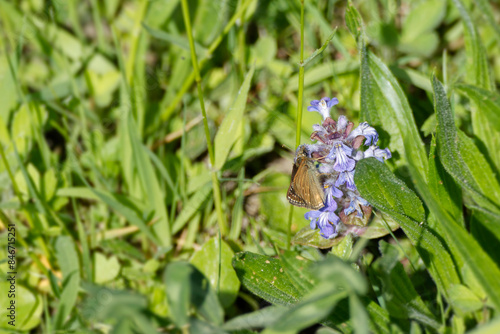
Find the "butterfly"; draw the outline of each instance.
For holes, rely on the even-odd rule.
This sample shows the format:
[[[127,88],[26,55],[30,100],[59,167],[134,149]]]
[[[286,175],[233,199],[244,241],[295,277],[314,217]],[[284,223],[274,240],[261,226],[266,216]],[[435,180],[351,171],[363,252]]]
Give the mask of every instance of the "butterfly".
[[[321,181],[321,174],[317,169],[313,158],[308,157],[307,153],[306,146],[302,145],[297,149],[291,177],[290,185],[287,194],[288,201],[293,205],[301,207],[305,207],[310,209],[317,210],[324,206],[325,197],[324,188]]]

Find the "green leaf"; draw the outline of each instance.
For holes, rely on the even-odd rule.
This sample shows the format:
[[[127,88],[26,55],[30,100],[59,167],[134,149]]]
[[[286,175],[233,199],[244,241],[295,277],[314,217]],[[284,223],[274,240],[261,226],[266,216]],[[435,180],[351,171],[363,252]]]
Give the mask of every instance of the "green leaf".
[[[197,318],[193,317],[192,316],[189,320],[189,333],[210,334],[229,334],[229,333],[211,324]]]
[[[324,63],[320,63],[313,67],[307,70],[304,75],[304,89],[311,86],[322,82],[333,76],[338,76],[356,71],[359,67],[358,62],[352,59],[346,59],[344,60],[340,60],[333,63],[329,62]],[[299,75],[297,73],[290,77],[287,81],[288,82],[285,91],[290,93],[295,92],[298,88],[297,84]]]
[[[125,124],[126,134],[123,135],[130,146],[133,166],[131,166],[137,175],[141,183],[142,189],[142,194],[149,204],[151,209],[154,210],[157,220],[152,227],[156,236],[161,236],[161,238],[157,238],[162,246],[168,247],[172,244],[170,227],[163,193],[159,182],[147,152],[148,149],[141,143],[135,123],[130,112],[125,115]]]
[[[362,303],[359,297],[356,294],[352,293],[349,296],[349,303],[351,319],[350,319],[353,325],[355,333],[370,333],[369,326],[370,323],[367,311],[365,307]]]
[[[92,188],[88,182],[83,178],[81,171],[75,170],[85,184],[91,192],[93,197],[94,196],[117,212],[118,213],[126,218],[126,220],[138,227],[140,231],[144,233],[150,240],[156,244],[160,244],[160,243],[154,234],[150,230],[144,221],[138,215],[134,209],[126,204],[119,201],[113,194],[97,189]],[[76,197],[85,196],[90,196],[90,194],[86,193],[78,194],[78,188],[68,188],[63,192],[58,192],[58,195],[63,196],[72,196]]]
[[[155,29],[151,27],[144,23],[141,24],[146,30],[150,34],[155,38],[168,42],[181,48],[187,51],[190,51],[189,43],[187,39],[182,37],[176,36],[167,32]],[[207,57],[207,49],[195,41],[195,48],[198,59],[202,59]]]
[[[72,310],[76,303],[80,281],[79,260],[73,240],[70,236],[58,236],[55,247],[56,251],[56,254],[63,277],[62,291],[61,296],[55,317],[55,327],[59,329],[62,328],[66,319]]]
[[[458,84],[454,87],[458,90],[458,92],[468,97],[475,105],[472,114],[478,113],[482,114],[482,119],[487,120],[487,124],[488,138],[479,134],[477,134],[479,138],[481,138],[486,146],[482,152],[485,156],[489,156],[494,164],[497,170],[500,170],[500,96],[498,93],[489,91],[475,86],[462,84]]]
[[[249,290],[256,295],[273,304],[287,306],[295,304],[300,299],[300,293],[289,280],[283,269],[279,260],[274,258],[247,252],[236,253],[233,259],[233,265],[239,278],[241,283]]]
[[[93,255],[94,281],[96,284],[100,284],[114,280],[118,275],[120,271],[120,264],[117,257],[113,255],[108,258],[103,254],[99,252],[95,252]]]
[[[470,14],[461,0],[453,0],[454,5],[458,10],[462,18],[465,36],[465,46],[467,55],[466,59],[467,71],[467,80],[470,84],[489,90],[492,88],[489,71],[486,51],[480,39],[480,37],[471,18]]]
[[[373,126],[383,126],[383,129],[390,134],[390,147],[392,151],[397,151],[404,157],[406,161],[413,161],[418,172],[425,179],[425,174],[427,170],[427,158],[424,146],[414,121],[412,112],[405,94],[397,81],[387,67],[380,59],[363,47],[361,52],[362,60],[362,65],[361,78],[362,82],[361,103],[361,115],[366,118],[361,120],[366,120]]]
[[[438,148],[442,164],[448,173],[464,188],[470,191],[474,199],[481,207],[494,215],[500,215],[500,210],[497,204],[495,204],[500,196],[500,187],[489,165],[474,144],[471,139],[467,138],[461,131],[456,129],[452,110],[449,103],[443,85],[433,76],[434,100],[434,104],[438,122],[437,133]]]
[[[446,8],[446,2],[439,0],[428,0],[417,4],[414,8],[412,8],[403,24],[403,25],[399,49],[412,54],[426,56],[430,56],[436,49],[439,43],[438,35],[434,32],[435,28],[439,25],[445,16]]]
[[[224,323],[222,327],[223,329],[233,331],[245,329],[256,328],[262,328],[267,327],[275,323],[287,310],[287,308],[280,306],[269,306],[252,312],[243,314],[239,316],[233,318]]]
[[[218,238],[214,237],[205,243],[200,250],[194,253],[194,254],[190,261],[199,271],[207,277],[213,289],[219,291],[219,298],[223,307],[226,308],[233,304],[236,298],[240,287],[240,283],[231,263],[234,255],[233,251],[231,249],[223,240],[221,245]],[[219,271],[221,275],[219,278]]]
[[[165,271],[164,278],[170,312],[174,322],[180,329],[189,322],[189,309],[192,304],[202,316],[209,321],[215,324],[221,324],[223,320],[224,315],[215,293],[212,289],[206,277],[195,267],[189,263],[181,262],[175,262],[168,265]]]
[[[357,272],[348,264],[335,257],[331,257],[316,263],[312,268],[311,274],[318,279],[313,288],[301,301],[294,305],[278,319],[271,329],[280,331],[293,330],[299,330],[321,321],[326,318],[336,304],[351,293],[364,294],[367,290],[367,284],[359,272]]]
[[[327,282],[323,282],[316,286],[314,290],[298,303],[292,307],[279,318],[277,320],[271,327],[272,330],[281,331],[301,330],[321,321],[328,315],[337,303],[348,295],[346,291],[342,291],[338,289],[334,285]]]
[[[402,40],[411,40],[425,33],[431,32],[439,26],[444,17],[446,9],[446,3],[439,0],[427,0],[416,4],[411,10],[403,23],[402,34]]]
[[[223,167],[229,155],[229,153],[234,143],[239,139],[236,133],[238,133],[242,121],[246,105],[248,93],[254,72],[254,67],[252,67],[247,74],[243,83],[233,104],[221,124],[215,137],[215,168],[219,170]]]
[[[212,183],[210,182],[203,186],[192,195],[189,199],[184,205],[181,211],[174,222],[172,230],[173,234],[178,233],[185,225],[200,209],[206,202],[212,192]]]
[[[0,289],[3,293],[0,294],[0,301],[2,306],[0,309],[0,315],[2,320],[0,323],[0,328],[10,329],[8,333],[12,333],[12,328],[21,331],[29,331],[39,325],[42,318],[43,306],[43,301],[40,295],[33,293],[18,282],[19,277],[16,277],[15,290],[15,297],[9,297],[9,292],[11,289],[11,281],[4,281],[0,282]],[[11,301],[14,301],[14,305],[15,311],[12,312]],[[8,323],[14,321],[11,325]],[[7,279],[10,277],[7,274]]]
[[[482,43],[479,35],[468,11],[461,0],[452,0],[459,11],[462,18],[464,28],[467,69],[466,81],[470,84],[474,85],[485,90],[492,90],[494,86],[490,77],[490,70],[488,64],[488,59],[486,51]],[[472,107],[471,117],[472,121],[472,127],[475,135],[486,147],[491,153],[495,163],[498,167],[499,157],[499,147],[498,131],[492,126],[491,121],[482,110],[480,105],[476,105],[474,100]]]
[[[309,246],[324,249],[330,248],[338,244],[342,241],[342,237],[339,237],[330,239],[326,239],[321,237],[319,229],[312,229],[308,226],[305,226],[298,232],[294,235],[291,241],[293,245],[298,245]]]
[[[332,249],[330,253],[345,261],[347,261],[350,259],[353,249],[354,242],[354,238],[352,234],[347,234],[342,240],[339,244],[334,247],[332,247]]]
[[[362,197],[366,199],[371,205],[389,215],[399,222],[403,230],[417,250],[436,283],[445,292],[453,284],[458,284],[460,281],[453,262],[441,241],[425,226],[425,213],[420,199],[400,180],[393,175],[386,165],[373,158],[369,158],[359,161],[356,168],[355,183]]]
[[[429,158],[428,181],[429,190],[433,193],[434,197],[438,199],[441,205],[453,218],[459,225],[464,226],[462,207],[462,197],[461,190],[450,176],[444,169],[439,159],[436,155],[436,137],[433,136],[430,148]]]
[[[358,227],[352,227],[353,232],[363,238],[369,239],[373,239],[380,238],[388,234],[392,231],[396,230],[400,227],[397,221],[388,215],[380,212],[373,212],[373,218],[368,226],[360,228]]]
[[[358,10],[352,5],[352,1],[350,0],[349,0],[347,8],[346,7],[345,18],[346,24],[350,32],[356,40],[357,42],[359,39],[361,35],[364,34],[363,27],[363,21],[361,16]]]
[[[311,61],[316,57],[322,53],[326,48],[335,35],[337,30],[337,28],[336,27],[333,31],[327,38],[323,44],[320,48],[315,50],[306,60],[304,60],[303,64],[301,64],[299,65],[304,67]]]
[[[311,273],[309,266],[312,262],[301,256],[296,252],[289,251],[285,251],[280,257],[282,263],[286,274],[292,283],[297,289],[300,292],[301,296],[309,292],[314,286],[317,281],[315,277]]]
[[[500,317],[497,316],[496,318],[485,324],[483,324],[472,330],[467,332],[469,334],[495,334],[500,332]]]
[[[415,319],[428,326],[437,330],[441,327],[436,318],[427,307],[415,289],[403,266],[399,261],[399,251],[394,246],[381,241],[385,246],[385,251],[382,257],[377,260],[372,267],[375,272],[377,277],[382,281],[385,304],[392,317],[403,319]]]
[[[478,283],[486,293],[496,309],[500,309],[500,281],[495,278],[500,276],[500,271],[498,267],[480,246],[476,240],[462,228],[457,228],[457,225],[441,207],[421,183],[421,180],[417,180],[417,186],[424,190],[420,192],[430,209],[440,223],[447,235],[448,242],[452,243],[463,258],[463,262],[467,264]],[[443,164],[449,173],[463,186],[476,192],[479,188],[472,177],[473,174],[463,160],[470,162],[468,158],[472,153],[478,157],[478,152],[467,152],[466,149],[477,150],[473,144],[463,136],[457,136],[450,107],[442,85],[434,76],[433,80],[435,107],[439,122],[438,131],[438,142]],[[476,198],[483,200],[484,195],[476,193]],[[483,168],[483,173],[487,172],[487,164]],[[466,159],[462,157],[462,152],[466,152]],[[476,173],[480,173],[481,169],[477,168]]]
[[[461,313],[473,312],[482,309],[484,306],[480,299],[469,289],[463,285],[455,285],[450,288],[449,292],[450,300],[451,305],[453,306],[455,310],[459,309]]]

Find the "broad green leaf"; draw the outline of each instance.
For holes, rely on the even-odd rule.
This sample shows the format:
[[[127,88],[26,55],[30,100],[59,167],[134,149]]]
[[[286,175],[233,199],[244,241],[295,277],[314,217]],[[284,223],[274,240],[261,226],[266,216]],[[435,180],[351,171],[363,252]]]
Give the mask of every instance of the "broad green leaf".
[[[371,266],[382,283],[385,305],[392,317],[403,319],[415,319],[422,323],[435,329],[439,329],[440,325],[435,317],[427,307],[414,287],[403,266],[399,261],[399,251],[392,245],[386,244],[384,254]]]
[[[233,331],[244,329],[257,328],[262,328],[267,327],[271,325],[277,321],[287,310],[287,308],[280,306],[268,306],[261,309],[257,310],[253,312],[243,314],[233,318],[224,323],[222,327],[223,329]]]
[[[485,324],[483,324],[472,330],[467,332],[469,334],[496,334],[500,332],[500,317],[497,316],[496,318]]]
[[[279,257],[282,263],[286,274],[289,278],[291,283],[297,288],[301,295],[308,293],[314,286],[317,282],[316,278],[312,275],[309,267],[311,263],[311,261],[305,258],[301,257],[298,253],[290,251],[286,251]]]
[[[448,173],[464,188],[469,190],[475,200],[482,208],[496,215],[500,215],[500,210],[497,204],[495,204],[500,196],[500,187],[489,165],[471,140],[455,127],[454,117],[443,86],[435,77],[433,77],[434,99],[435,110],[438,122],[437,133],[438,150],[440,155],[441,162]]]
[[[467,264],[478,283],[494,305],[496,309],[500,309],[500,281],[495,278],[500,276],[500,271],[498,267],[480,246],[476,240],[462,228],[457,228],[457,224],[449,216],[438,204],[431,194],[425,191],[425,186],[417,179],[417,187],[423,190],[421,194],[432,212],[440,223],[447,235],[448,239],[463,257],[463,262]],[[470,145],[475,146],[466,139],[465,135],[457,136],[450,107],[442,85],[434,76],[433,80],[435,107],[439,122],[438,133],[438,142],[443,164],[449,173],[463,186],[475,191],[478,189],[477,185],[472,177],[470,169],[465,165],[462,153],[467,149],[471,149]],[[465,152],[468,156],[472,152]],[[483,166],[485,174],[487,169]],[[481,169],[477,169],[478,174]],[[475,148],[477,157],[477,148]]]
[[[354,234],[367,239],[373,239],[380,238],[388,234],[392,231],[396,230],[400,227],[397,221],[396,221],[390,216],[380,212],[374,212],[372,215],[372,219],[367,226],[362,228],[356,227],[351,227]]]
[[[224,118],[218,130],[214,140],[215,158],[215,168],[219,170],[222,168],[228,157],[233,144],[239,139],[236,135],[238,133],[243,117],[246,105],[248,93],[254,72],[254,67],[252,67],[247,74],[235,100],[229,111]]]
[[[274,258],[247,252],[236,253],[233,259],[233,265],[240,281],[248,290],[267,301],[273,304],[287,306],[295,304],[300,299],[300,293],[290,281],[285,273],[280,261]]]
[[[62,288],[62,293],[55,317],[55,324],[56,328],[62,328],[63,325],[66,319],[75,305],[78,294],[78,292],[80,281],[80,271],[79,260],[73,239],[69,236],[58,236],[55,247],[56,249],[56,254],[63,277]]]
[[[436,50],[439,44],[439,38],[437,33],[433,32],[429,32],[418,36],[414,37],[409,41],[403,41],[399,44],[398,49],[403,52],[414,55],[425,57],[430,57]]]
[[[321,236],[319,229],[312,229],[308,226],[305,226],[294,235],[291,241],[293,245],[298,245],[309,246],[324,249],[330,248],[338,244],[342,241],[342,237],[338,237],[330,239],[326,239]]]
[[[191,317],[189,320],[189,324],[187,328],[189,328],[189,332],[191,333],[208,334],[229,334],[229,333],[216,326],[212,324],[195,317]]]
[[[466,79],[467,83],[474,85],[485,90],[492,90],[494,87],[490,75],[490,70],[488,64],[488,59],[487,54],[470,14],[464,5],[461,0],[452,0],[460,13],[463,22],[465,39],[467,74]],[[495,163],[498,167],[499,157],[498,132],[487,115],[481,110],[481,106],[476,104],[474,100],[472,107],[471,117],[473,130],[476,137],[480,139],[481,141],[491,153],[495,159]]]
[[[190,261],[190,262],[207,277],[213,289],[219,291],[219,298],[223,307],[226,308],[233,304],[236,298],[240,287],[240,283],[231,263],[234,253],[228,245],[223,240],[221,245],[218,238],[214,237],[205,243],[200,250],[196,251]],[[219,278],[219,271],[221,275]]]
[[[369,327],[370,323],[368,314],[366,309],[357,295],[352,292],[349,296],[349,303],[351,319],[355,333],[370,333]]]
[[[111,281],[117,277],[120,271],[120,264],[117,257],[113,255],[108,258],[103,254],[99,252],[95,252],[93,257],[94,279],[95,284],[102,284]]]
[[[449,291],[450,301],[451,305],[453,306],[455,310],[459,309],[461,313],[473,312],[479,310],[484,307],[483,302],[469,289],[463,285],[453,285]]]
[[[0,328],[9,329],[8,333],[12,333],[12,328],[21,331],[29,331],[39,325],[42,318],[43,306],[43,301],[40,295],[32,293],[31,291],[19,283],[19,276],[16,277],[15,288],[15,296],[9,296],[11,288],[11,281],[8,280],[9,275],[4,276],[5,281],[0,282],[0,288],[2,292],[0,295],[0,301],[2,306],[0,309],[0,315],[2,320],[0,323]],[[11,304],[13,300],[15,304]]]
[[[451,285],[460,283],[455,266],[449,254],[442,243],[428,228],[425,224],[425,213],[420,199],[400,180],[393,175],[386,165],[372,158],[362,160],[357,164],[355,178],[356,185],[362,197],[366,199],[371,205],[389,215],[399,222],[401,227],[417,250],[436,283],[445,292]]]
[[[392,151],[397,151],[404,157],[406,161],[413,161],[420,175],[425,179],[425,175],[427,168],[427,158],[425,150],[413,117],[412,111],[405,95],[399,84],[387,67],[380,59],[363,47],[361,52],[362,60],[362,64],[361,79],[362,83],[361,102],[361,116],[367,118],[360,120],[370,122],[370,126],[381,127],[390,134],[391,140],[389,145]]]
[[[333,249],[329,252],[336,256],[345,261],[349,261],[350,258],[353,250],[354,240],[354,238],[352,234],[347,234],[342,240],[339,244],[334,247],[331,248]]]
[[[215,324],[221,324],[224,316],[223,310],[218,301],[215,293],[212,289],[206,277],[195,267],[189,263],[181,262],[175,262],[168,265],[165,271],[164,278],[170,312],[174,322],[180,329],[189,322],[189,310],[192,304],[200,314],[209,321]]]
[[[296,304],[291,307],[288,312],[285,312],[271,328],[275,330],[292,330],[302,329],[307,327],[326,318],[335,305],[351,293],[364,294],[367,290],[366,282],[362,277],[360,273],[355,271],[350,265],[337,258],[332,257],[316,263],[311,268],[311,274],[318,279],[309,293]]]
[[[439,159],[436,155],[436,137],[433,136],[430,148],[429,158],[428,181],[429,190],[433,192],[435,198],[439,199],[441,205],[453,218],[460,226],[464,226],[462,207],[462,197],[461,190],[450,176],[444,169]]]
[[[280,331],[299,330],[303,329],[321,321],[326,318],[336,304],[348,295],[345,290],[340,290],[333,284],[326,282],[322,282],[316,286],[313,290],[298,303],[294,305],[278,319],[271,327],[272,330]]]
[[[431,144],[429,156],[428,182],[428,190],[419,190],[430,192],[434,198],[438,200],[442,209],[446,211],[453,219],[458,226],[463,227],[464,225],[462,201],[462,192],[460,188],[449,174],[445,171],[437,154],[436,149],[436,137],[433,136]],[[453,243],[448,242],[452,257],[458,269],[464,267],[463,259]],[[430,214],[428,222],[430,226],[434,229],[441,235],[445,235],[440,223],[436,219],[434,215]]]
[[[277,50],[276,40],[270,36],[264,36],[261,38],[259,38],[252,49],[252,59],[251,63],[255,62],[255,66],[258,70],[268,65],[275,57]]]
[[[439,43],[438,35],[434,32],[435,28],[439,25],[445,16],[446,2],[439,0],[429,0],[420,2],[412,8],[403,24],[403,25],[399,49],[412,54],[426,56],[430,56],[436,49]]]
[[[475,198],[479,205],[484,206],[484,209],[490,210],[496,217],[495,221],[500,222],[500,204],[498,200],[500,197],[500,185],[495,176],[495,174],[488,163],[488,162],[478,149],[473,140],[465,135],[462,131],[458,130],[458,146],[459,156],[462,160],[464,164],[463,166],[464,170],[469,171],[473,178],[479,188],[480,193]]]
[[[410,41],[415,38],[423,34],[434,30],[440,24],[444,17],[446,8],[446,3],[439,0],[428,0],[415,4],[414,6],[408,14],[403,24],[402,33],[402,40],[406,40]]]
[[[483,115],[483,120],[487,120],[488,126],[491,130],[488,134],[492,135],[483,143],[486,145],[486,150],[482,150],[482,152],[485,156],[489,156],[495,165],[496,169],[500,171],[500,96],[498,93],[489,91],[472,85],[459,84],[455,86],[457,88],[458,92],[468,97],[475,105],[473,113],[479,113]],[[479,136],[480,138],[484,138],[484,136]]]

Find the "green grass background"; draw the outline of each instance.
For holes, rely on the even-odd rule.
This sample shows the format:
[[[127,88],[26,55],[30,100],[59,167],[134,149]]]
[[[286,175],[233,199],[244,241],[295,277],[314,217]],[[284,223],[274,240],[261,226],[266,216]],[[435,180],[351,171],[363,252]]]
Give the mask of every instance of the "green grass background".
[[[341,332],[424,333],[498,333],[500,241],[500,92],[500,5],[498,1],[432,0],[297,1],[220,0],[82,1],[0,0],[0,246],[2,278],[9,272],[7,226],[16,224],[16,328],[7,323],[7,281],[0,282],[0,332],[65,333],[252,333]],[[359,186],[362,195],[403,229],[359,239],[348,236],[330,251],[318,251],[312,238],[304,245],[289,245],[289,238],[308,225],[302,208],[290,209],[286,196],[296,143],[310,143],[311,126],[322,121],[317,113],[296,113],[324,95],[340,99],[331,116],[345,115],[353,122],[369,121],[380,134],[379,146],[394,152],[385,167],[368,163],[360,167]]]

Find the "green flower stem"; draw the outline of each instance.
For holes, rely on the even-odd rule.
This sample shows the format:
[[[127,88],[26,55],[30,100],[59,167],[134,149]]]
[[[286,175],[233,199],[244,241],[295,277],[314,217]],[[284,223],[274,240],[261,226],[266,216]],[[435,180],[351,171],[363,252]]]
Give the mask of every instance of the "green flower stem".
[[[246,0],[236,12],[226,25],[221,34],[215,39],[207,50],[206,57],[200,61],[199,66],[201,69],[205,65],[212,55],[212,54],[222,41],[225,36],[236,22],[236,20],[244,15],[245,11],[250,4],[254,0]],[[167,109],[162,112],[160,117],[165,120],[180,103],[184,95],[191,86],[195,78],[195,72],[193,71],[187,78]]]
[[[202,113],[204,128],[209,156],[212,167],[215,163],[214,152],[211,141],[210,133],[208,125],[201,84],[201,80],[192,32],[189,15],[189,10],[187,0],[181,0],[183,17],[190,46],[191,57],[193,65],[193,72],[197,86],[198,96]],[[219,183],[217,178],[216,171],[212,171],[212,180],[214,196],[214,202],[218,218],[219,227],[221,235],[224,236],[227,234],[227,225],[224,214],[222,210],[222,204]]]
[[[299,76],[298,99],[298,105],[296,117],[297,124],[296,125],[296,142],[295,149],[300,145],[302,119],[303,103],[304,77],[304,68],[303,64],[304,60],[304,0],[301,0],[301,10],[300,27],[301,31],[300,48],[300,57]],[[290,249],[291,245],[291,229],[293,214],[294,207],[291,205],[289,214],[287,234],[287,249]]]

